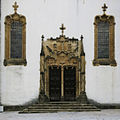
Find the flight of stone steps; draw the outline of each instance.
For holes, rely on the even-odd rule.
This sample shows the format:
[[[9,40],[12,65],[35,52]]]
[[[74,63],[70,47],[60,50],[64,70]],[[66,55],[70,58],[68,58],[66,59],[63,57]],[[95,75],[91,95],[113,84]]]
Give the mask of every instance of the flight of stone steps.
[[[75,112],[90,111],[100,111],[100,109],[99,109],[95,106],[91,104],[81,104],[77,102],[49,102],[47,103],[41,103],[32,105],[22,111],[18,112],[21,113],[42,113],[57,112]]]

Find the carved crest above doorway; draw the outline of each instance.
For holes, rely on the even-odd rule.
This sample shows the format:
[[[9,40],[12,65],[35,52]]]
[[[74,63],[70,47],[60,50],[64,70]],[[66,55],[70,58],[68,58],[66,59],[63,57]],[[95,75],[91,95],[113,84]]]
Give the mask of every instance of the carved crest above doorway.
[[[75,101],[77,100],[81,102],[86,102],[87,100],[85,89],[85,55],[83,45],[83,37],[81,34],[80,40],[73,38],[69,38],[64,35],[64,30],[66,29],[63,24],[62,25],[60,28],[62,31],[62,33],[59,37],[55,38],[51,38],[44,41],[44,37],[42,34],[42,44],[40,56],[40,93],[39,98],[40,102],[51,101]]]

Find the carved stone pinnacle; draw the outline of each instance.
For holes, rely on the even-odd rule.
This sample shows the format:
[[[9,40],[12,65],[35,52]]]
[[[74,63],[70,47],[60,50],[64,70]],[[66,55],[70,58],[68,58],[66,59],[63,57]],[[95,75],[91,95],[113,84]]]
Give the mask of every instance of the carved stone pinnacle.
[[[44,39],[44,35],[41,36],[43,42]]]

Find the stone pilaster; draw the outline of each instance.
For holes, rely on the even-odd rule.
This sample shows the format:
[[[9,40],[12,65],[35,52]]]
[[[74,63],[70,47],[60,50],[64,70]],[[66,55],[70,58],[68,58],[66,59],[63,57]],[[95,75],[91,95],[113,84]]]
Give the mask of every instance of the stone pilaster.
[[[81,36],[81,47],[80,60],[80,95],[77,97],[77,101],[81,103],[82,104],[87,104],[88,102],[86,92],[85,85],[86,87],[85,73],[85,67],[86,63],[85,58],[85,54],[83,46],[83,36]]]

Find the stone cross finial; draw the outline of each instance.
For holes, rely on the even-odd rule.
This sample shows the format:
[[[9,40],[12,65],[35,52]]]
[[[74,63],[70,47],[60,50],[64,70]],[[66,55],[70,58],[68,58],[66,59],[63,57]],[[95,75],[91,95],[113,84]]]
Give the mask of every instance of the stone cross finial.
[[[17,9],[19,6],[18,7],[17,2],[15,2],[13,6],[15,13],[17,13]]]
[[[60,30],[62,30],[62,37],[64,33],[64,31],[66,28],[65,29],[64,24],[62,24],[62,27],[61,25]]]
[[[108,8],[104,2],[104,6],[102,7],[103,11],[104,15],[105,13],[107,8]]]

